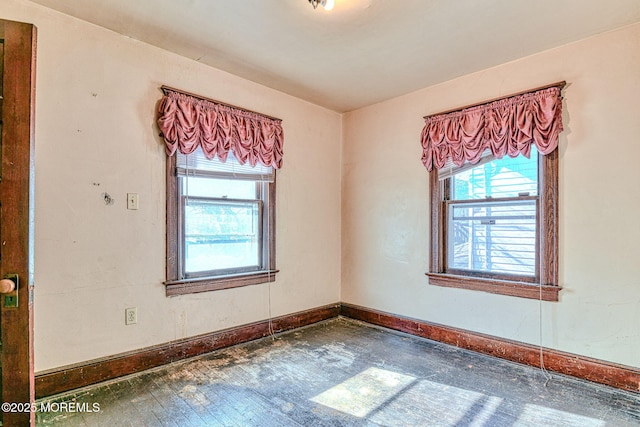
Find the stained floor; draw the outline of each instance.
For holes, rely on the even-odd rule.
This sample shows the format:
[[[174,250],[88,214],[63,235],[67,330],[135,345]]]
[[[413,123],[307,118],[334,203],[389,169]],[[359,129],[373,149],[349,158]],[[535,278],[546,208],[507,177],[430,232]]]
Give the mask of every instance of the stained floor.
[[[49,412],[37,413],[37,425],[44,426],[322,426],[540,426],[613,427],[640,426],[640,394],[626,392],[556,374],[550,380],[543,371],[426,340],[374,327],[353,320],[337,318],[308,327],[215,352],[208,355],[68,394],[56,396],[37,403],[49,406]]]

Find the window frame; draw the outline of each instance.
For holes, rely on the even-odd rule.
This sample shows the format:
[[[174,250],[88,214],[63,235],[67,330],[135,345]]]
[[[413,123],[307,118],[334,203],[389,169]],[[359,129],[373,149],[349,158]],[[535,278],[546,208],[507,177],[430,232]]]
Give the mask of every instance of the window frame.
[[[277,273],[276,264],[276,231],[275,227],[276,203],[276,187],[275,176],[273,182],[265,183],[267,204],[263,207],[262,218],[263,240],[262,250],[267,252],[262,258],[265,265],[263,270],[185,278],[180,277],[180,266],[182,254],[181,229],[184,225],[180,207],[181,199],[179,192],[179,178],[176,167],[176,155],[167,157],[166,170],[166,281],[164,282],[167,296],[195,293],[219,290],[264,283],[274,282]]]
[[[497,294],[550,301],[558,301],[560,288],[558,283],[558,148],[546,156],[539,154],[538,171],[538,198],[536,217],[536,274],[532,281],[519,276],[511,277],[507,274],[478,273],[461,270],[445,271],[446,250],[445,241],[447,220],[441,185],[436,167],[429,174],[430,200],[430,254],[428,278],[431,285],[482,291]]]

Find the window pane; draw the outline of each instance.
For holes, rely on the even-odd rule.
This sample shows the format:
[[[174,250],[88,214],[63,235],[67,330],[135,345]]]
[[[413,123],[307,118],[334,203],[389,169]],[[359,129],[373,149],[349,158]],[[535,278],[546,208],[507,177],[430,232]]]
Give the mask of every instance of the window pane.
[[[532,147],[530,159],[520,156],[513,158],[506,156],[458,173],[454,173],[452,180],[452,189],[451,196],[452,200],[484,199],[488,197],[498,198],[509,197],[517,197],[524,194],[531,196],[537,195],[538,153],[536,149]]]
[[[261,240],[260,201],[239,202],[206,200],[187,198],[185,204],[185,274],[190,274],[222,269],[234,269],[245,270],[258,269],[261,264]]]
[[[196,177],[181,177],[180,182],[182,186],[182,194],[190,196],[209,197],[237,199],[247,199],[252,200],[257,198],[256,193],[256,182],[243,180],[219,179]]]
[[[485,202],[460,204],[451,203],[449,211],[448,243],[448,268],[497,273],[506,273],[531,276],[535,276],[536,232],[536,201]]]

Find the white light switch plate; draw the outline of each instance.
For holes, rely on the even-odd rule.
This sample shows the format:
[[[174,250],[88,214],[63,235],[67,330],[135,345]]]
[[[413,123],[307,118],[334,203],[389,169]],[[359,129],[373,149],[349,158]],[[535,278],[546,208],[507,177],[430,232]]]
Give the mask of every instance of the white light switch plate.
[[[127,193],[127,209],[132,210],[137,210],[139,207],[139,195],[136,193]]]

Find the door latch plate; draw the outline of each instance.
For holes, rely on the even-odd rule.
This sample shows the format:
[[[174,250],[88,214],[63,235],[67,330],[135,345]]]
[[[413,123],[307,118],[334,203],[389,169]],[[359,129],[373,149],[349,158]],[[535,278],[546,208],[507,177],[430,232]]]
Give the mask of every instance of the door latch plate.
[[[15,283],[15,290],[9,293],[4,295],[4,299],[3,306],[6,308],[18,308],[18,300],[19,280],[19,276],[16,274],[5,274],[4,278],[11,280]]]

